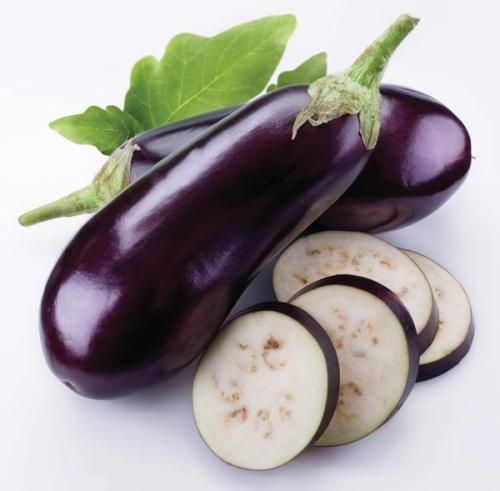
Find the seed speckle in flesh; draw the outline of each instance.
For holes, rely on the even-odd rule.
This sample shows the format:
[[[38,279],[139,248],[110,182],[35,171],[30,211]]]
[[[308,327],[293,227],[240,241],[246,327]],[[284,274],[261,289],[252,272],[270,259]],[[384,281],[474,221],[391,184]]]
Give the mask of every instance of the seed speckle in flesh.
[[[355,395],[360,396],[362,395],[362,392],[358,385],[353,382],[349,382],[348,381],[347,386]]]
[[[306,251],[306,255],[311,256],[321,254],[321,250],[314,248],[312,249],[307,249]]]
[[[366,352],[362,351],[352,351],[352,355],[357,358],[365,358],[367,357]]]
[[[281,347],[281,343],[274,338],[275,337],[270,336],[264,345],[264,350],[275,350],[280,348]]]
[[[242,422],[246,421],[248,416],[248,411],[245,406],[236,410],[232,411],[229,415],[230,418],[233,419],[239,418]]]
[[[285,421],[291,418],[291,410],[281,406],[279,409],[279,413],[281,420],[281,421]]]
[[[405,286],[404,286],[397,292],[397,296],[401,298],[405,296],[409,291],[409,288]]]
[[[442,288],[436,287],[434,290],[436,294],[439,298],[442,298],[444,295],[444,290]]]
[[[333,311],[335,313],[339,320],[344,321],[348,319],[348,315],[345,312],[338,308],[334,308]],[[338,327],[341,328],[342,330],[342,327]]]
[[[299,275],[295,273],[294,275],[293,273],[293,277],[301,283],[305,285],[308,283],[308,279],[303,276]]]
[[[392,264],[389,260],[385,259],[381,259],[383,260],[380,260],[380,264],[385,266],[389,268],[393,267],[392,266]]]

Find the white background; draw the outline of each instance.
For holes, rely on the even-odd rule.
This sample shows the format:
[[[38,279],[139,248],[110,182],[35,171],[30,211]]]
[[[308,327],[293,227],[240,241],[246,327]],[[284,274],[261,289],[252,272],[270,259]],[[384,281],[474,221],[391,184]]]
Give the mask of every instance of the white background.
[[[48,0],[3,3],[0,37],[0,235],[0,378],[0,489],[7,491],[204,490],[394,490],[500,490],[500,374],[499,361],[500,186],[499,135],[500,42],[498,2],[474,1],[266,1],[121,1],[87,0],[78,2]],[[145,54],[161,55],[168,38],[182,30],[211,35],[239,23],[267,14],[296,13],[299,24],[280,68],[290,68],[317,51],[327,50],[331,72],[345,67],[372,38],[400,13],[409,12],[423,20],[401,47],[388,69],[385,80],[418,88],[442,100],[462,118],[471,132],[475,160],[468,180],[452,200],[424,222],[383,236],[396,244],[416,249],[443,263],[464,283],[473,303],[477,334],[471,353],[461,365],[443,377],[417,386],[398,415],[375,434],[353,445],[336,449],[312,449],[279,470],[260,473],[243,471],[222,464],[202,443],[194,427],[190,404],[191,368],[171,381],[126,398],[110,401],[87,400],[72,393],[53,377],[43,360],[38,337],[38,306],[43,285],[60,251],[86,218],[55,221],[29,229],[18,227],[16,217],[24,210],[87,183],[104,159],[93,148],[74,145],[50,130],[46,124],[58,116],[79,112],[89,105],[121,104],[132,63]],[[259,295],[269,287],[265,276],[254,290]]]

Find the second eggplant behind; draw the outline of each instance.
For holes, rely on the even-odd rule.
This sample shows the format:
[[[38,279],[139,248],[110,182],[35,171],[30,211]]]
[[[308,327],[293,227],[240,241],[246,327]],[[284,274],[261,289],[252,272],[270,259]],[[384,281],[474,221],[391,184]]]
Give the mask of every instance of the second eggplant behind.
[[[345,194],[318,219],[317,223],[321,228],[370,232],[382,232],[411,224],[424,218],[436,210],[450,198],[463,182],[471,165],[471,144],[469,134],[460,119],[441,103],[426,94],[396,85],[381,85],[381,124],[379,140],[364,170]],[[145,174],[156,164],[182,147],[237,110],[241,106],[233,106],[151,130],[135,137],[130,141],[137,146],[130,157],[130,165],[118,188],[109,195],[115,194]],[[63,206],[59,211],[50,210],[45,219],[94,211],[95,209],[78,209],[75,213]],[[296,86],[295,90],[307,93],[307,85]]]

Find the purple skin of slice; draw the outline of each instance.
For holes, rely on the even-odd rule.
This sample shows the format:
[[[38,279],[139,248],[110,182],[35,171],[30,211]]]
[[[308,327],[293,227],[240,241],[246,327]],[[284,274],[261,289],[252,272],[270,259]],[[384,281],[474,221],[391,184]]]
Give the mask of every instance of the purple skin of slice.
[[[467,294],[462,286],[451,273],[438,263],[423,255],[413,251],[403,250],[410,258],[414,260],[426,275],[433,291],[439,313],[439,327],[436,337],[428,349],[421,355],[419,371],[417,381],[422,381],[439,376],[456,366],[467,354],[472,344],[475,331],[472,310]]]

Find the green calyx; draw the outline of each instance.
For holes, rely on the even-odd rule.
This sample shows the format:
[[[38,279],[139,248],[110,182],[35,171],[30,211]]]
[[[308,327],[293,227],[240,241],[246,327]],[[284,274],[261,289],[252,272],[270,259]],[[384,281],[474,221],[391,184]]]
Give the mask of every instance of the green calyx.
[[[380,111],[381,99],[379,89],[380,82],[386,67],[392,54],[403,40],[420,20],[406,15],[401,16],[359,56],[350,68],[338,74],[324,77],[311,84],[308,90],[311,99],[308,105],[298,114],[294,124],[292,138],[295,138],[299,128],[307,122],[314,126],[319,125],[348,114],[358,114],[360,125],[360,132],[363,142],[367,149],[373,149],[377,142],[380,128]]]
[[[28,226],[58,217],[66,217],[95,212],[126,188],[130,182],[130,174],[131,162],[134,151],[140,149],[136,144],[128,143],[114,151],[89,185],[53,202],[30,211],[20,216],[18,220],[21,225]]]

